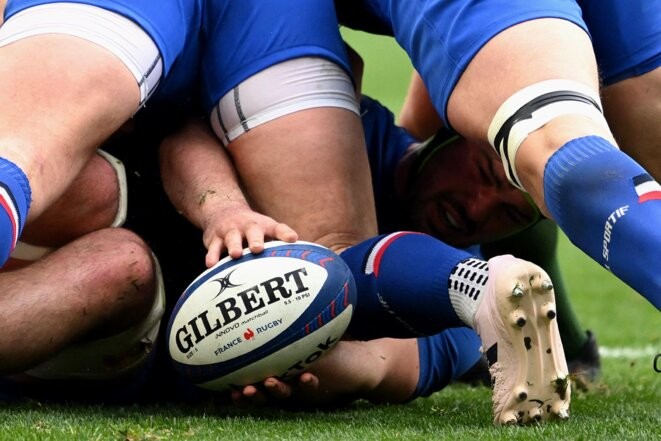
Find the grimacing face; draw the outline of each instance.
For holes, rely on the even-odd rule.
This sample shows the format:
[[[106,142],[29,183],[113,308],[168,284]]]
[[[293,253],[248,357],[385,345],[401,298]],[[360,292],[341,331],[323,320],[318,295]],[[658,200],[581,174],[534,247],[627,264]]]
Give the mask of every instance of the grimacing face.
[[[509,236],[529,227],[540,219],[540,212],[529,199],[527,195],[509,183],[505,175],[500,159],[489,144],[471,141],[453,135],[441,142],[437,139],[425,145],[413,147],[400,162],[396,178],[398,195],[406,211],[408,222],[407,228],[429,234],[453,246],[462,247],[493,241]]]

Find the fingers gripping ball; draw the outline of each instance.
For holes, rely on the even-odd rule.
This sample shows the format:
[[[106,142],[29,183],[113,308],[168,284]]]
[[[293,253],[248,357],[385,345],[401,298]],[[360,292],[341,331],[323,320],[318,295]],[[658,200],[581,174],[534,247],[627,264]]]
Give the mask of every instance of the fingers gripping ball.
[[[284,380],[292,378],[334,346],[347,329],[356,301],[356,289],[352,274],[342,259],[328,248],[305,242],[286,243],[275,241],[266,244],[264,252],[256,255],[246,250],[241,258],[234,260],[226,258],[203,273],[189,285],[178,301],[169,322],[167,333],[170,354],[176,368],[181,374],[200,387],[213,390],[223,390],[255,383],[273,375]]]

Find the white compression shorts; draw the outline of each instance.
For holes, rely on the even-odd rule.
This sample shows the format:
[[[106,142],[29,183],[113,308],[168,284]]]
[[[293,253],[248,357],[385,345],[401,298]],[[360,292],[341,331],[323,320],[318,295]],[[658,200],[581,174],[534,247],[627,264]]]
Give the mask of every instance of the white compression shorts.
[[[110,51],[124,63],[136,80],[141,93],[140,106],[144,103],[154,90],[161,78],[162,72],[162,61],[158,48],[146,32],[132,21],[116,13],[90,5],[70,3],[51,3],[28,8],[13,15],[0,28],[0,47],[21,39],[44,34],[66,34],[90,41]]]
[[[491,145],[495,148],[501,159],[509,181],[518,188],[525,191],[521,184],[515,168],[515,162],[516,154],[520,146],[529,134],[542,127],[555,118],[565,115],[578,115],[586,117],[608,128],[607,122],[604,117],[599,97],[594,91],[587,86],[574,81],[564,80],[547,80],[529,86],[514,94],[503,103],[495,114],[488,131],[488,138]]]
[[[280,117],[302,110],[323,107],[332,107],[343,108],[359,114],[356,92],[350,79],[344,70],[334,63],[322,58],[304,57],[290,60],[272,66],[252,76],[225,94],[211,111],[210,119],[214,131],[225,146],[242,134],[260,125]]]

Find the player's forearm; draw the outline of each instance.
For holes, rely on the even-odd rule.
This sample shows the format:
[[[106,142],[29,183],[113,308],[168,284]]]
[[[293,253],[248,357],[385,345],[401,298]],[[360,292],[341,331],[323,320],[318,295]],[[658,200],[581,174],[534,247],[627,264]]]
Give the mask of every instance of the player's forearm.
[[[161,146],[160,153],[161,173],[165,190],[174,206],[195,225],[204,230],[208,219],[212,218],[214,213],[232,206],[248,206],[240,186],[231,160],[213,134],[199,122],[192,122],[179,132],[165,140]]]

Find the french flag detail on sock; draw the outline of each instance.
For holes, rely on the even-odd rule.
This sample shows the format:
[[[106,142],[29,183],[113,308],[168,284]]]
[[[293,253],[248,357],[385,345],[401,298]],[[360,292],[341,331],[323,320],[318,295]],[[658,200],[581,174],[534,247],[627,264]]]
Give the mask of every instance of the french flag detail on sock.
[[[11,193],[3,183],[0,183],[0,205],[5,212],[6,212],[12,227],[12,240],[11,251],[15,248],[17,242],[19,225],[22,225],[16,203]]]
[[[365,262],[364,273],[368,275],[373,274],[378,278],[381,260],[385,252],[390,245],[391,244],[400,237],[411,234],[419,234],[421,233],[405,232],[396,232],[383,237],[383,238],[375,243],[370,252]]]
[[[647,202],[653,200],[661,200],[661,186],[649,174],[645,173],[634,177],[633,181],[638,198],[638,202],[641,203]]]

